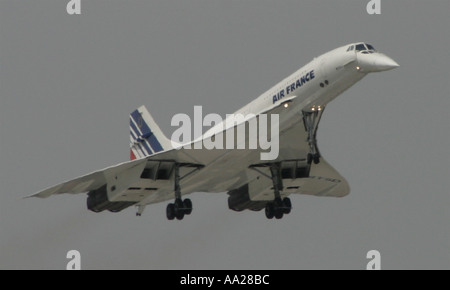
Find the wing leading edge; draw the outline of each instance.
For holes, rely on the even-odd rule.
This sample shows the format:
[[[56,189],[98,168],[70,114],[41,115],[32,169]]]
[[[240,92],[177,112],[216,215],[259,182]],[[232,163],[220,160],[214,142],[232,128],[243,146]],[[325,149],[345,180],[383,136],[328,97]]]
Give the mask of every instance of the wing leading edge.
[[[111,186],[118,186],[115,184],[124,183],[123,179],[119,181],[119,176],[123,177],[124,174],[133,179],[133,177],[128,173],[141,170],[145,167],[146,159],[140,159],[126,162],[100,170],[82,176],[51,187],[27,197],[33,197],[46,198],[52,195],[65,193],[72,194],[84,193],[95,190],[108,183],[111,183]],[[140,174],[134,178],[139,179]]]

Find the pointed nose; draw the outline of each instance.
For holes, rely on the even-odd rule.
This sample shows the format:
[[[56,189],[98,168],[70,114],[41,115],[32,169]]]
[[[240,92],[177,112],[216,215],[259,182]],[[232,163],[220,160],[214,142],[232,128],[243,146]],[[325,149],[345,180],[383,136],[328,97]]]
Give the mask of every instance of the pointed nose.
[[[399,65],[399,64],[391,58],[385,55],[379,55],[374,61],[374,66],[377,71],[386,71],[394,69],[400,66]]]
[[[391,70],[399,67],[399,64],[391,58],[381,53],[372,53],[368,54],[360,53],[357,58],[358,60],[359,66],[363,72],[378,72]]]

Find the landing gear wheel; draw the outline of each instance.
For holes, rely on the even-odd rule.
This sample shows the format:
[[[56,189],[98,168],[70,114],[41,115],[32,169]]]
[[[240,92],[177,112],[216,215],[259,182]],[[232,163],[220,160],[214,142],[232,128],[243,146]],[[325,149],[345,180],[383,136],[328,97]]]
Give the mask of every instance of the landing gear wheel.
[[[174,220],[175,218],[178,220],[182,220],[186,214],[187,215],[188,215],[192,213],[192,201],[189,199],[182,200],[181,198],[177,198],[174,203],[172,203],[168,204],[166,211],[167,218],[170,220]]]
[[[183,202],[184,210],[184,214],[189,215],[192,213],[192,201],[189,199],[185,199]]]
[[[175,213],[175,205],[173,203],[169,203],[166,209],[166,215],[169,221],[170,220],[174,220],[176,214]]]
[[[177,209],[176,212],[175,216],[177,220],[182,220],[184,218],[184,214],[185,215],[183,210]]]
[[[283,213],[286,214],[290,214],[292,208],[292,204],[290,198],[284,198],[282,204],[283,202]]]
[[[283,210],[281,208],[277,208],[276,210],[275,208],[275,218],[278,219],[282,219],[284,214],[283,215]]]
[[[184,205],[182,200],[180,199],[176,199],[175,202],[174,206],[175,212],[175,216],[177,220],[182,220],[184,217]]]
[[[265,213],[267,218],[269,219],[273,219],[275,215],[275,209],[273,203],[267,203],[265,209]]]
[[[176,199],[175,202],[175,208],[178,212],[178,210],[184,208],[183,201],[180,199]]]

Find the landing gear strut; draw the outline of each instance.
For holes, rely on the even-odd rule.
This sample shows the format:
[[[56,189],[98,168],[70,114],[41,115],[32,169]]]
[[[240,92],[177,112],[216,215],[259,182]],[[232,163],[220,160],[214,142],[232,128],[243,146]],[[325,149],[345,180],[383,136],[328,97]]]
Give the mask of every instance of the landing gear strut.
[[[317,145],[317,141],[316,136],[319,123],[323,113],[325,107],[321,106],[315,106],[309,111],[303,111],[303,120],[306,132],[308,133],[308,139],[307,139],[310,151],[307,156],[307,163],[310,164],[313,162],[316,164],[320,163],[320,154]]]
[[[181,165],[175,164],[174,170],[175,170],[175,203],[169,203],[166,209],[166,215],[169,220],[174,220],[175,218],[178,220],[182,220],[185,215],[191,215],[193,207],[192,206],[192,202],[190,199],[186,199],[182,200],[181,195],[180,181],[181,179],[179,170]]]
[[[292,208],[291,199],[287,198],[282,199],[280,192],[283,188],[281,174],[281,163],[274,163],[270,165],[270,170],[271,172],[274,191],[275,198],[273,202],[266,203],[265,213],[267,218],[270,219],[276,218],[277,219],[281,219],[284,214],[289,214]]]

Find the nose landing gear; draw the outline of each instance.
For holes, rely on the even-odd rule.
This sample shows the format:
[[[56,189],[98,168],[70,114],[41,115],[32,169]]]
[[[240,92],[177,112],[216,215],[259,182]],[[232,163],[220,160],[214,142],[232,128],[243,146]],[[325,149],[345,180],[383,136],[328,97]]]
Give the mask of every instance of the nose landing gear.
[[[308,133],[308,139],[307,139],[310,151],[307,156],[307,162],[309,165],[313,163],[319,165],[321,156],[318,149],[316,136],[317,134],[318,125],[324,111],[325,107],[321,106],[315,106],[311,108],[311,111],[302,111],[303,116],[303,120],[306,132]]]

